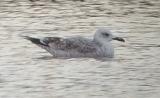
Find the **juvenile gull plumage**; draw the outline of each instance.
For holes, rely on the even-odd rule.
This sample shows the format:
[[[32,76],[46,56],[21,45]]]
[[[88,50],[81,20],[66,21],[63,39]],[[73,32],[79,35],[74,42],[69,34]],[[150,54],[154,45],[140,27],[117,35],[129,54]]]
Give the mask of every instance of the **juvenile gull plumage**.
[[[76,37],[65,38],[57,37],[45,37],[41,39],[31,37],[27,36],[25,36],[25,39],[29,40],[33,43],[46,50],[54,56],[52,57],[113,57],[114,55],[114,49],[111,43],[112,40],[116,40],[124,42],[124,38],[123,40],[122,38],[113,36],[110,31],[104,28],[100,28],[102,29],[98,29],[95,33],[93,39],[90,39],[78,36]]]

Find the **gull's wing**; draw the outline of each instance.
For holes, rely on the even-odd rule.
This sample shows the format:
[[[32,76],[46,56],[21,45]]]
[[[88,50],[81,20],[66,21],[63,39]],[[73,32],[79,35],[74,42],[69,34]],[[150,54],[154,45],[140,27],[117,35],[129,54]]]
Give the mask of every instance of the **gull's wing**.
[[[88,53],[96,51],[96,44],[92,41],[81,37],[69,38],[64,39],[66,38],[54,37],[45,37],[41,42],[45,45],[47,45],[51,48],[56,50],[71,51],[76,51],[82,53]]]
[[[89,53],[96,52],[97,48],[95,43],[91,40],[85,38],[79,37],[69,38],[53,37],[47,37],[40,39],[27,36],[22,36],[26,39],[29,40],[33,43],[47,50],[60,50],[68,52],[71,51],[76,51],[80,53]]]

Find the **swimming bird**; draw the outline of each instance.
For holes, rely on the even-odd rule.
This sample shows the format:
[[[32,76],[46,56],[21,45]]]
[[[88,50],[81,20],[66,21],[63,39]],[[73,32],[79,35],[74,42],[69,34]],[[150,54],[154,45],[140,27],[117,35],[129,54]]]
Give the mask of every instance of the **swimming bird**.
[[[116,37],[108,30],[104,28],[99,28],[95,33],[93,38],[92,39],[84,38],[86,37],[76,36],[67,38],[57,37],[51,37],[37,38],[26,36],[23,37],[28,40],[29,40],[33,43],[46,50],[47,51],[51,54],[56,58],[57,57],[69,57],[73,58],[78,57],[107,57],[111,58],[114,57],[114,49],[111,43],[112,40],[116,40],[124,42],[126,41],[124,39],[120,37]]]

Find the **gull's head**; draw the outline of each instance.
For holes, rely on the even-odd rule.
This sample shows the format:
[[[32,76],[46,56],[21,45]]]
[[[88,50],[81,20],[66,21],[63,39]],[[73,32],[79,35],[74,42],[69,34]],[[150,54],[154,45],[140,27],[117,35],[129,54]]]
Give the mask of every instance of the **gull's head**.
[[[125,42],[125,40],[123,38],[114,36],[111,31],[108,31],[110,30],[103,28],[101,28],[97,30],[94,36],[94,40],[101,43],[106,43],[111,41],[114,40]]]

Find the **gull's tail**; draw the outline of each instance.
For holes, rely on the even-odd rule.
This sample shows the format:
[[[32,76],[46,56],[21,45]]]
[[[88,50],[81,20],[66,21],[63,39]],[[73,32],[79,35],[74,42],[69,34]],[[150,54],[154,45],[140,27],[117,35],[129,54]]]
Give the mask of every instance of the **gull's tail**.
[[[29,36],[20,36],[23,37],[25,39],[30,41],[34,44],[42,48],[43,49],[44,49],[53,55],[50,50],[50,49],[49,45],[44,42],[43,39],[31,37]]]
[[[41,39],[31,37],[27,36],[22,36],[23,38],[28,40],[37,45],[38,45],[46,46],[46,44],[44,44],[41,40]]]

